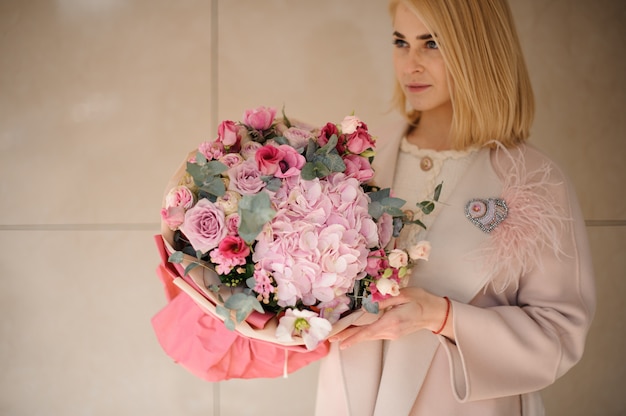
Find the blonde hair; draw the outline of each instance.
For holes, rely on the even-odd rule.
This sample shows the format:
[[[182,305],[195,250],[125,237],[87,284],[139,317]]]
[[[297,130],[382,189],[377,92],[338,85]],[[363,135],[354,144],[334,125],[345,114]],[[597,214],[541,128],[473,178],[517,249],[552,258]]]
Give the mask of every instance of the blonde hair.
[[[417,15],[435,38],[447,67],[450,82],[453,117],[451,131],[454,149],[463,149],[475,145],[482,146],[496,139],[509,148],[524,141],[528,138],[534,114],[534,99],[531,84],[511,12],[506,0],[390,0],[389,9],[393,20],[398,5],[403,4]],[[392,104],[405,115],[412,125],[419,121],[420,113],[414,110],[407,109],[407,99],[397,79]]]

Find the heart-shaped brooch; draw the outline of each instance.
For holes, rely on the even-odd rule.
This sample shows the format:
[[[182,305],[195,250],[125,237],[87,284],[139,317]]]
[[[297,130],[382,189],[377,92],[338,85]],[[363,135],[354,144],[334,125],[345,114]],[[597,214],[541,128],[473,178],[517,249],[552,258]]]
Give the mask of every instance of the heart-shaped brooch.
[[[467,218],[485,233],[489,233],[499,225],[508,216],[508,208],[505,201],[499,198],[491,198],[487,199],[472,199],[466,204],[465,213]]]

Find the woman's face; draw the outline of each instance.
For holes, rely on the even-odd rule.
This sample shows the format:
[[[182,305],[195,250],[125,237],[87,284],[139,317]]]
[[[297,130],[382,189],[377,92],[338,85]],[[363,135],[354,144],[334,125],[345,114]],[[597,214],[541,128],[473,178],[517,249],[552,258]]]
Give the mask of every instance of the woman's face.
[[[437,110],[452,111],[449,86],[445,64],[435,38],[426,28],[421,20],[403,4],[399,4],[395,12],[393,40],[394,44],[393,59],[396,77],[402,88],[410,105],[416,110],[422,112],[422,116],[429,111]]]

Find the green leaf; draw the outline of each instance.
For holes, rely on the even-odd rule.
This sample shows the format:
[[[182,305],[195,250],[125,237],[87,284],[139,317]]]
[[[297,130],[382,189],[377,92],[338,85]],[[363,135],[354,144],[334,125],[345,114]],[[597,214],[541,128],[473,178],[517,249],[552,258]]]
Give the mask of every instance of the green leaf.
[[[186,267],[184,271],[184,275],[188,275],[190,271],[199,266],[199,263],[194,262],[192,263],[191,263]]]
[[[320,158],[321,163],[332,172],[344,172],[346,168],[345,162],[343,160],[338,154],[331,154],[333,153],[327,155]]]
[[[228,298],[224,306],[229,309],[235,311],[236,317],[237,322],[239,323],[246,319],[246,317],[253,311],[251,310],[256,310],[263,313],[263,309],[261,304],[255,297],[251,295],[247,295],[243,293],[237,293]]]
[[[219,177],[211,177],[206,179],[204,183],[200,188],[200,190],[207,193],[218,197],[224,195],[226,190],[223,180]]]
[[[240,222],[238,230],[239,234],[247,244],[251,244],[262,230],[263,226],[274,218],[276,212],[271,206],[269,195],[264,191],[254,195],[246,195],[240,200],[238,210],[240,218]]]
[[[431,213],[435,208],[435,203],[432,201],[423,201],[417,204],[417,206],[421,209],[423,213],[427,215]]]
[[[281,110],[283,120],[285,124],[288,128],[292,127],[292,125],[290,121],[287,117],[285,111],[285,107],[283,106]]]
[[[436,186],[433,199],[435,200],[433,201],[438,201],[441,193],[443,182]]]
[[[338,141],[338,136],[335,134],[333,134],[325,145],[317,150],[316,153],[320,155],[323,154],[328,154],[332,151],[335,150],[336,152],[336,148]]]
[[[289,145],[289,143],[286,137],[282,136],[276,136],[273,139],[277,144],[282,145]]]
[[[373,302],[372,299],[371,295],[364,299],[363,300],[362,305],[365,309],[366,311],[370,313],[377,314],[379,313],[379,305],[377,302]]]
[[[179,251],[174,251],[169,257],[167,262],[179,264],[182,263],[184,256],[183,252]]]
[[[197,150],[195,160],[196,158],[196,163],[200,165],[203,165],[208,162],[204,154]]]

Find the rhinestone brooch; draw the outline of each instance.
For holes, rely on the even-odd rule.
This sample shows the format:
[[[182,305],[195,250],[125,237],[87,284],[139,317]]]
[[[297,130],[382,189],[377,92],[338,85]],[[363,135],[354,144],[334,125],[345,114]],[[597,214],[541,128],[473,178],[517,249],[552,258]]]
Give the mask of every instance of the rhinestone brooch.
[[[473,199],[468,202],[465,208],[465,214],[467,218],[485,233],[489,233],[498,226],[501,222],[505,220],[508,214],[508,208],[505,201],[499,198],[490,198],[488,199]]]

